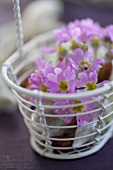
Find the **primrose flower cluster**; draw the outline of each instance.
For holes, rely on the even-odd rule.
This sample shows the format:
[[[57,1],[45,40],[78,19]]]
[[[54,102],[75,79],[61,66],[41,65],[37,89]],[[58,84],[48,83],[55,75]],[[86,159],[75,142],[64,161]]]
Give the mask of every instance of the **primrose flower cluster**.
[[[43,47],[44,53],[43,52],[44,58],[48,52],[51,56],[54,52],[58,57],[58,61],[54,67],[51,62],[46,62],[43,58],[38,58],[36,62],[36,68],[35,72],[30,75],[29,79],[30,84],[31,82],[30,90],[40,90],[46,93],[54,93],[67,94],[74,93],[76,94],[97,89],[98,88],[103,86],[107,82],[106,80],[98,84],[98,72],[100,68],[101,68],[105,61],[103,58],[97,58],[97,51],[100,46],[104,46],[107,50],[106,55],[111,57],[113,44],[112,45],[113,37],[113,25],[103,28],[97,23],[90,19],[85,19],[80,21],[76,19],[74,22],[70,23],[65,27],[59,30],[55,31],[56,43],[55,48],[47,47]],[[53,100],[53,105],[57,106],[68,105],[76,105],[70,108],[66,108],[54,109],[54,113],[59,115],[80,114],[76,118],[77,126],[84,126],[86,122],[90,122],[99,114],[96,111],[90,114],[80,115],[84,112],[88,112],[97,108],[99,103],[95,102],[84,105],[84,102],[88,102],[88,101],[92,100],[92,97],[88,97],[83,99],[77,100],[79,99],[73,100]],[[64,118],[64,122],[68,124],[72,122],[73,116],[69,116]],[[29,99],[33,102],[37,102],[35,98]],[[46,102],[44,99],[42,102]],[[76,106],[77,103],[80,106]]]

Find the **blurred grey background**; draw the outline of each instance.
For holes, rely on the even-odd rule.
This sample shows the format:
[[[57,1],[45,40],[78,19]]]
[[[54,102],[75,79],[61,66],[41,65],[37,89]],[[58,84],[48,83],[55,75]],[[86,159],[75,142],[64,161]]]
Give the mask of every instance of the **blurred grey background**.
[[[72,12],[76,14],[76,13],[80,15],[76,17],[78,17],[84,15],[84,17],[86,17],[88,13],[90,17],[91,15],[92,17],[92,12],[96,11],[95,12],[95,16],[97,11],[98,14],[99,12],[100,17],[98,18],[102,17],[101,14],[101,12],[103,16],[103,13],[106,21],[106,16],[113,17],[110,15],[113,11],[113,0],[60,0],[64,2],[66,9],[65,7],[65,11],[67,15],[71,18],[71,16],[70,14],[66,12],[69,8],[71,9],[70,12],[72,11]],[[12,20],[13,20],[12,2],[12,1],[13,0],[0,0],[0,24],[3,24],[4,22],[8,22]],[[27,5],[33,1],[35,0],[20,0],[22,12],[26,5]],[[76,10],[78,6],[78,10],[76,12]],[[58,0],[54,0],[52,1],[56,1]],[[109,17],[109,21],[111,20]],[[104,14],[103,12],[104,10]]]

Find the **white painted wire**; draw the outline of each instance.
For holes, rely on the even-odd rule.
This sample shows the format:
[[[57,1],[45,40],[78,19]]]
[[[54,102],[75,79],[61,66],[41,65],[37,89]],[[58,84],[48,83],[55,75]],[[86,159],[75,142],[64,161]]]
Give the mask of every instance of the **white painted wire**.
[[[14,12],[14,16],[16,25],[17,33],[17,44],[18,52],[20,57],[23,57],[23,49],[24,39],[23,32],[22,23],[20,9],[20,4],[19,0],[13,0]]]
[[[113,122],[113,121],[110,121],[107,125],[103,125],[101,128],[102,121],[103,121],[113,115],[113,111],[109,111],[106,115],[102,115],[100,111],[104,111],[113,105],[113,102],[108,103],[104,105],[103,100],[104,98],[108,99],[113,95],[113,91],[109,92],[112,87],[111,85],[106,85],[103,89],[103,94],[102,92],[95,90],[96,93],[94,93],[90,92],[90,96],[94,96],[94,97],[91,101],[85,102],[83,103],[86,105],[90,103],[96,102],[100,103],[100,107],[96,109],[86,113],[85,112],[82,114],[90,114],[94,112],[94,111],[98,111],[99,113],[98,119],[91,122],[86,125],[90,125],[96,123],[100,126],[98,126],[93,133],[91,133],[77,137],[66,138],[65,141],[82,140],[89,137],[93,137],[94,138],[90,141],[85,143],[78,147],[79,150],[74,149],[73,153],[67,152],[68,156],[67,158],[66,154],[62,153],[63,150],[72,149],[74,148],[72,146],[68,147],[58,147],[52,146],[51,141],[55,141],[62,142],[65,140],[61,138],[52,137],[49,135],[49,131],[53,129],[64,129],[68,131],[70,129],[76,128],[79,126],[75,125],[65,126],[61,126],[55,125],[55,126],[47,124],[44,120],[44,119],[48,118],[46,117],[51,118],[67,117],[71,115],[54,115],[46,114],[45,112],[41,113],[37,110],[33,110],[29,107],[31,106],[35,106],[37,108],[43,108],[42,112],[43,111],[47,108],[48,108],[52,109],[56,107],[57,109],[61,107],[55,106],[47,105],[33,104],[26,99],[27,95],[29,99],[29,97],[34,96],[40,99],[39,96],[36,91],[32,92],[25,93],[25,89],[19,86],[18,86],[11,81],[8,76],[7,71],[8,71],[5,64],[3,69],[2,72],[5,73],[4,76],[6,79],[6,81],[12,89],[12,90],[18,101],[20,110],[24,118],[25,123],[28,128],[31,135],[32,142],[31,143],[33,148],[42,155],[59,159],[66,159],[82,157],[95,152],[101,148],[107,141],[112,135],[111,129]],[[41,117],[41,122],[37,122],[32,120],[31,117],[32,114],[36,114],[38,119],[39,118]],[[13,64],[17,61],[16,60],[17,54],[16,54],[7,61]],[[19,69],[13,68],[16,69],[17,76],[20,71],[25,68],[25,64],[22,64],[23,68]],[[37,131],[38,127],[47,133],[43,134],[42,134]],[[62,107],[72,107],[77,106],[76,104],[74,105],[69,105],[65,106],[63,105]],[[87,97],[87,94],[81,94],[81,96],[77,96],[78,98],[81,97]],[[49,99],[56,99],[56,94],[55,96],[49,96]],[[100,94],[100,98],[95,98],[95,94]],[[59,154],[57,154],[57,155],[52,151],[56,149]],[[16,86],[17,86],[17,88],[13,88],[13,86],[11,86],[10,82]],[[62,99],[65,97],[61,94],[60,99]],[[36,46],[38,43],[38,38],[36,42],[35,40]],[[77,98],[74,94],[73,99]],[[21,62],[18,66],[18,68],[20,68]],[[68,99],[69,96],[67,94],[66,98]],[[73,114],[72,116],[78,116],[74,114]],[[26,51],[30,51],[27,49],[26,47]],[[24,76],[28,75],[24,73]],[[21,60],[24,61],[24,58]],[[58,98],[57,99],[59,99],[59,97],[57,94]],[[22,90],[21,92],[20,87]],[[30,45],[29,48],[30,50]],[[27,69],[26,72],[28,71]],[[43,98],[45,97],[44,95]]]

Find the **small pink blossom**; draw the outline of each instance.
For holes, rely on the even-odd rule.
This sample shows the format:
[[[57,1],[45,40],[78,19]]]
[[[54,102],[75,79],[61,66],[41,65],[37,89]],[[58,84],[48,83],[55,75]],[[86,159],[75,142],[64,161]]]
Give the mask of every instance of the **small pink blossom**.
[[[103,85],[109,81],[105,81],[101,83],[98,83],[97,85],[98,79],[98,74],[94,69],[93,71],[89,70],[88,72],[82,72],[78,74],[78,76],[79,80],[75,80],[75,86],[78,88],[84,87],[88,90],[86,91],[93,90],[94,90],[98,88],[99,87],[105,86]]]
[[[71,35],[67,27],[63,27],[65,28],[55,30],[54,34],[57,40],[61,43],[62,42],[66,42],[70,40],[71,39]]]
[[[102,64],[106,61],[104,59],[100,58],[97,59],[93,61],[94,52],[92,48],[89,48],[85,53],[82,49],[78,48],[75,50],[74,49],[74,54],[70,54],[68,55],[69,59],[72,64],[73,67],[77,70],[81,68],[84,70],[88,70],[89,69],[94,70],[102,67],[101,64]]]
[[[108,25],[110,26],[106,26],[103,30],[103,36],[104,38],[108,38],[112,43],[113,41],[113,25]]]
[[[39,71],[43,69],[43,67],[44,69],[46,64],[47,64],[45,60],[43,60],[40,56],[36,61],[35,63],[36,67],[38,70]]]
[[[58,67],[55,68],[53,73],[49,73],[47,76],[47,80],[46,80],[45,84],[48,89],[49,92],[54,93],[70,93],[75,92],[74,84],[75,76],[75,70],[72,70],[69,66],[65,69],[64,70]]]
[[[82,113],[89,112],[97,108],[98,107],[98,103],[96,102],[90,103],[85,105],[81,103],[87,102],[92,100],[91,96],[90,98],[88,98],[72,101],[66,100],[60,101],[56,101],[55,104],[57,106],[67,105],[74,104],[81,104],[81,106],[74,107],[61,109],[56,109],[55,112],[56,114],[61,115],[66,115],[75,114],[73,118],[72,116],[64,117],[64,122],[68,124],[71,123],[71,122],[74,117],[76,116],[76,120],[77,120],[77,124],[78,126],[82,126],[82,127],[87,123],[92,121],[94,117],[95,118],[98,114],[98,112],[94,111],[94,112],[89,114],[81,115]],[[78,116],[77,117],[76,115],[77,113],[78,114],[80,115]],[[77,111],[78,109],[78,113]]]
[[[55,36],[58,42],[59,40],[59,43],[64,42],[66,42],[73,39],[77,41],[78,42],[87,42],[91,40],[93,38],[97,37],[101,38],[102,36],[101,30],[102,30],[99,24],[93,21],[92,19],[88,18],[87,19],[79,20],[75,20],[74,22],[70,22],[67,26],[62,29],[58,30],[55,31]]]
[[[97,110],[96,112],[95,110],[93,113],[82,115],[79,113],[80,115],[76,117],[78,126],[82,126],[83,127],[87,121],[87,123],[88,123],[93,121],[94,117],[95,119],[98,114]],[[98,107],[98,103],[97,102],[93,102],[93,103],[86,104],[84,109],[83,110],[84,114],[86,112],[89,112],[96,109]],[[81,99],[82,102],[87,102],[92,100],[91,96],[90,98]]]

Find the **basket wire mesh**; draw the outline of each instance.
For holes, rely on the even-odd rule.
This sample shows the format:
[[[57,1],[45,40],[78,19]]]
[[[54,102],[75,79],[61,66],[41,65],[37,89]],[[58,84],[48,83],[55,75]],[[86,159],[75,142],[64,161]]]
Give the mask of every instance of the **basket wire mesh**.
[[[113,89],[113,82],[108,82],[105,86],[100,88],[93,91],[86,92],[79,94],[57,94],[45,93],[36,90],[32,91],[28,89],[22,87],[22,82],[27,79],[34,69],[34,62],[37,56],[40,55],[40,46],[43,45],[51,44],[55,41],[51,32],[47,33],[39,36],[30,41],[29,43],[23,46],[23,40],[20,10],[19,9],[19,0],[14,0],[14,12],[16,13],[15,18],[17,24],[18,44],[18,51],[9,58],[3,65],[2,70],[2,74],[5,81],[10,87],[16,98],[18,102],[21,113],[23,115],[24,121],[30,133],[31,137],[31,144],[34,150],[43,156],[58,159],[73,159],[87,156],[96,152],[102,148],[108,140],[112,137],[113,133]],[[82,127],[77,126],[75,122],[72,124],[68,125],[60,123],[66,117],[76,117],[80,114],[74,114],[60,115],[52,114],[53,109],[78,107],[78,106],[90,104],[95,102],[98,103],[98,107],[93,110],[81,113],[81,115],[85,115],[94,113],[95,111],[98,112],[98,117],[89,123]],[[45,99],[49,101],[54,99],[57,100],[65,100],[63,99],[73,100],[78,99],[92,97],[92,99],[83,103],[57,106],[53,105],[49,103],[42,103],[42,99]],[[37,47],[37,53],[33,57],[29,58],[29,53],[31,53]],[[80,136],[74,135],[77,129],[84,131]],[[29,100],[30,97],[36,97],[37,101],[36,103],[31,103]],[[65,133],[68,137],[62,137]]]

